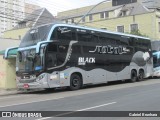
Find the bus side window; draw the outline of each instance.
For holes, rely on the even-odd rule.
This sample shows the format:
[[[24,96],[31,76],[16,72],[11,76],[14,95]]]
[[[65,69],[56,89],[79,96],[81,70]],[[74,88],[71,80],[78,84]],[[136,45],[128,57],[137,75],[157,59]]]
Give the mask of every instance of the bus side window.
[[[54,29],[51,36],[50,40],[57,40],[57,31],[58,30]]]
[[[76,29],[74,28],[72,28],[72,40],[77,40],[76,33]]]
[[[65,27],[58,27],[57,30],[57,39],[60,40],[72,40],[72,35],[71,28]]]
[[[86,31],[87,32],[77,32],[78,40],[78,41],[82,41],[86,42],[91,41],[91,34],[90,33]]]
[[[59,45],[58,48],[60,53],[67,53],[68,49],[68,45]]]
[[[98,33],[97,33],[93,31],[92,36],[92,41],[90,42],[94,42],[98,43],[99,42],[99,38]]]
[[[78,54],[76,53],[81,54],[81,46],[79,45],[74,45],[76,46],[72,46],[72,50],[74,54]]]

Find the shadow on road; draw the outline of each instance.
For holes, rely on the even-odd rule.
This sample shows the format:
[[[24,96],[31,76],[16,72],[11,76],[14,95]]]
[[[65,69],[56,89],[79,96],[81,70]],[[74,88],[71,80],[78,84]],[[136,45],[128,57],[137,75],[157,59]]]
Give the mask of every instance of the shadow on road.
[[[43,94],[41,95],[46,94],[51,94],[55,93],[66,92],[70,91],[68,87],[64,87],[60,88],[56,88],[44,89],[46,90],[42,89],[30,90],[21,90],[23,91],[19,90],[22,91],[17,94],[40,94],[38,95]],[[87,89],[92,88],[102,87],[107,86],[105,87],[110,86],[112,86],[122,84],[127,84],[131,82],[128,80],[123,81],[119,80],[120,81],[112,81],[107,83],[103,83],[94,85],[92,84],[83,86],[82,90],[83,89]],[[150,79],[145,79],[145,81],[148,80]]]

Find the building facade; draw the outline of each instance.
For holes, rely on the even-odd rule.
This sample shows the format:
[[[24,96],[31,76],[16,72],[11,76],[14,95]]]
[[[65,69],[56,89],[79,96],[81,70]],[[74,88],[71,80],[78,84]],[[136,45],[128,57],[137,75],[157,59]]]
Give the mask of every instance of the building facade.
[[[125,4],[121,2],[126,2],[124,1],[115,3],[116,0],[114,0],[109,2],[101,4],[94,9],[86,16],[81,20],[80,25],[92,27],[114,31],[126,33],[132,33],[136,31],[136,32],[141,33],[141,35],[147,36],[155,40],[160,39],[160,12],[159,7],[150,7],[156,5],[155,4],[151,4],[149,5],[146,0],[128,0],[126,4]],[[83,15],[89,11],[90,9],[94,7],[94,5],[90,6],[71,10],[58,13],[58,18],[61,19],[64,23],[77,24],[77,22],[81,19]],[[113,6],[113,2],[115,2],[114,4]],[[148,5],[150,6],[149,8]]]
[[[24,19],[24,9],[25,1],[23,0],[0,0],[0,12],[1,10],[0,15],[0,36],[2,35],[4,31],[11,29],[17,25],[17,21],[20,21]]]
[[[10,30],[5,31],[3,37],[4,38],[15,39],[19,39],[20,41],[28,30],[34,27],[40,26],[46,24],[53,23],[55,20],[56,22],[56,20],[52,14],[45,8],[40,8],[42,9],[38,9],[34,11],[30,14],[29,14],[24,18],[26,19],[24,19],[17,24],[17,26]]]
[[[33,11],[41,8],[40,6],[29,3],[25,3],[25,16],[27,16],[27,15],[32,13]]]

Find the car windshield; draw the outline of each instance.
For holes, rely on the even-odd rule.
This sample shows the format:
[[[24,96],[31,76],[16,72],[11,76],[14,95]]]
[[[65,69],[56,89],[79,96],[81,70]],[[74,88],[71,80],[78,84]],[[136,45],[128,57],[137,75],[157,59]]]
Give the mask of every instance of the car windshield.
[[[17,65],[16,67],[18,72],[27,72],[38,71],[43,69],[43,56],[44,56],[41,50],[40,56],[35,54],[35,49],[31,49],[33,50],[22,51],[18,52],[17,59]]]
[[[50,30],[52,26],[52,24],[48,25],[47,25],[36,28],[34,28],[28,31],[24,37],[23,38],[21,43],[20,44],[20,49],[22,47],[26,47],[34,45],[36,45],[38,42],[46,40]]]

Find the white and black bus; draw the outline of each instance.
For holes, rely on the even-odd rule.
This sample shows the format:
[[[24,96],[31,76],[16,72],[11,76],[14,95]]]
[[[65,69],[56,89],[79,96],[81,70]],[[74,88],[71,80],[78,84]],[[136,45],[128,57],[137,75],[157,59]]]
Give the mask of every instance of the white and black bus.
[[[152,59],[151,42],[149,38],[126,34],[91,28],[74,25],[64,24],[50,24],[34,28],[28,31],[22,40],[18,48],[17,63],[16,68],[17,80],[17,84],[18,88],[34,89],[35,88],[52,88],[68,86],[72,90],[80,89],[83,85],[105,83],[109,81],[124,80],[130,79],[132,82],[139,81],[143,80],[143,78],[150,77],[152,70]],[[8,52],[12,49],[8,49],[5,54],[5,58],[9,57],[8,56]]]

